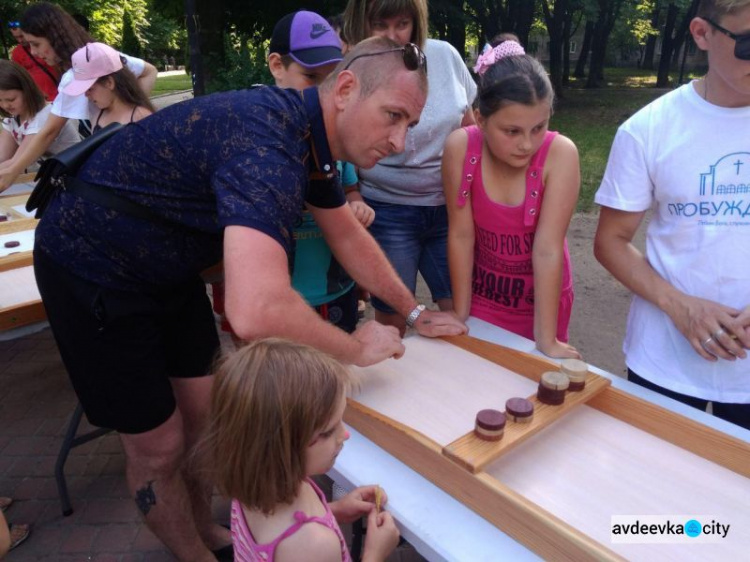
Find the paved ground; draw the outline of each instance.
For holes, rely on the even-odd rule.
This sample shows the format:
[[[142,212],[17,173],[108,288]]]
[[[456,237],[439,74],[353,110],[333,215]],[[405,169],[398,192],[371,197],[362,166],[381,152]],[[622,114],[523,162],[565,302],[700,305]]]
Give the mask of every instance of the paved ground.
[[[73,450],[66,466],[67,481],[75,512],[69,517],[62,517],[53,472],[56,457],[67,422],[77,402],[48,329],[16,340],[0,342],[0,443],[0,495],[14,497],[16,502],[6,514],[10,522],[30,522],[35,526],[29,540],[7,556],[9,562],[46,560],[146,561],[173,560],[140,521],[134,503],[128,496],[124,480],[124,459],[117,436],[111,434]]]

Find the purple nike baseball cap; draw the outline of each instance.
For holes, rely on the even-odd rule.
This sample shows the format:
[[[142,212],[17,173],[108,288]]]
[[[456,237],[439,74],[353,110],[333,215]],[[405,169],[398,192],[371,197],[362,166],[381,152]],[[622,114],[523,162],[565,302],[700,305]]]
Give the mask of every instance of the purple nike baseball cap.
[[[340,61],[344,58],[341,51],[342,45],[336,32],[321,15],[309,11],[299,11],[285,16],[275,25],[270,44],[269,53],[276,53],[291,56],[294,61],[307,68],[312,68]]]

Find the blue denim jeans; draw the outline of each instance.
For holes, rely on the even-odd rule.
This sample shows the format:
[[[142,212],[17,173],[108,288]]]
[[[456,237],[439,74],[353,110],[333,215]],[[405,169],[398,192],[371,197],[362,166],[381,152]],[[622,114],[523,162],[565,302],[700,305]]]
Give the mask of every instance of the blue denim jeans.
[[[406,286],[414,293],[416,289],[417,272],[421,273],[430,290],[433,300],[451,298],[451,291],[447,257],[447,245],[448,223],[446,206],[417,206],[386,203],[365,199],[366,203],[375,210],[375,220],[369,230],[381,247]],[[386,313],[395,313],[387,304],[373,296],[372,305],[376,310]]]
[[[664,388],[642,377],[628,368],[628,375],[627,380],[648,389],[705,412],[709,401],[675,392]],[[721,419],[728,421],[746,429],[750,429],[750,404],[724,403],[713,401],[712,408],[713,415]]]

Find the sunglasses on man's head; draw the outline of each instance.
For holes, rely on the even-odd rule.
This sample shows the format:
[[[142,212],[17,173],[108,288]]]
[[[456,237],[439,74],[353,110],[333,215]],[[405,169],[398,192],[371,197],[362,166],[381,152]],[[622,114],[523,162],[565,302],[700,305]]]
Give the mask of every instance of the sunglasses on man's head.
[[[737,59],[744,60],[750,60],[750,33],[738,34],[733,33],[708,18],[703,18],[717,30],[734,40],[735,44],[734,54]]]
[[[347,63],[343,70],[349,69],[353,62],[360,58],[375,56],[401,51],[405,67],[411,71],[415,71],[423,67],[425,73],[427,73],[427,61],[424,53],[416,44],[408,43],[402,47],[370,53],[366,53],[355,56]]]
[[[18,21],[9,21],[8,24],[7,24],[9,28],[13,29],[20,28],[20,22]]]

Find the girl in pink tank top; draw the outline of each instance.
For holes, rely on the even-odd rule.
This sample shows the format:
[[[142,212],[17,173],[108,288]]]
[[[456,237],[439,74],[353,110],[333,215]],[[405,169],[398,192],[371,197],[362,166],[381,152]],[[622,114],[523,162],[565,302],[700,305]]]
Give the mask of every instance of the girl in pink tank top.
[[[506,41],[479,57],[476,69],[480,77],[475,115],[478,125],[454,131],[446,141],[442,166],[449,220],[448,255],[455,311],[462,320],[472,315],[535,341],[538,349],[550,357],[580,357],[575,348],[568,344],[568,330],[573,300],[571,265],[565,235],[578,198],[580,177],[577,149],[570,139],[547,130],[555,95],[544,68],[515,41]]]
[[[348,523],[367,515],[368,521],[363,560],[383,561],[396,546],[400,537],[392,517],[378,508],[387,499],[378,486],[363,486],[330,505],[310,476],[329,471],[349,434],[342,423],[349,377],[346,369],[331,357],[310,347],[278,339],[254,341],[227,358],[220,367],[213,385],[209,431],[205,441],[212,450],[217,484],[222,492],[232,498],[231,523],[235,561],[277,562],[307,560],[352,562],[337,520]]]

